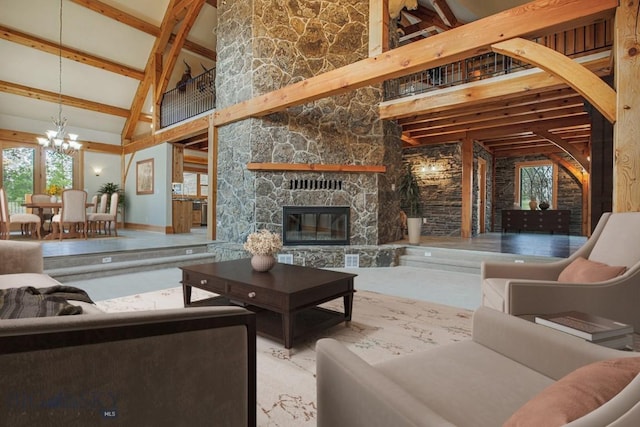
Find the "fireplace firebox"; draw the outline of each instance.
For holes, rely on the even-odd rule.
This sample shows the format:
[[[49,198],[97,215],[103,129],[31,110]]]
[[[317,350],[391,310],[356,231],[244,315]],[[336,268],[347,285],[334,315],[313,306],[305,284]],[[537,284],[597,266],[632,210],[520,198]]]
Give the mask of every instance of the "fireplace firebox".
[[[302,206],[301,206],[283,206],[283,245],[349,245],[350,237],[349,229],[350,211],[349,207]]]

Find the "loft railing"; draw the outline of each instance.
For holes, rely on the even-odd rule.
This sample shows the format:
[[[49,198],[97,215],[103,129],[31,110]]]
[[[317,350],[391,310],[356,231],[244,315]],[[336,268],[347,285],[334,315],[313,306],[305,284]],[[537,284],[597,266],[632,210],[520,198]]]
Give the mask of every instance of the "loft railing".
[[[187,119],[215,108],[215,67],[181,84],[164,94],[161,102],[160,121],[160,127],[163,128]]]
[[[438,89],[510,73],[532,67],[531,65],[504,55],[491,52],[488,53],[423,71],[385,82],[385,100],[390,100],[422,93]],[[571,57],[577,57],[600,51],[613,46],[613,36],[611,19],[582,27],[532,40]]]

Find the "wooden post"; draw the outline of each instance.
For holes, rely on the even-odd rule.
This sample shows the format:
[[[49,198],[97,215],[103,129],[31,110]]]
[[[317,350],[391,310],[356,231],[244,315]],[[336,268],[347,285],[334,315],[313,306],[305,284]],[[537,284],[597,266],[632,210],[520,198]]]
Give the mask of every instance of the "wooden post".
[[[472,226],[473,174],[473,140],[467,137],[462,140],[461,146],[462,156],[462,166],[461,205],[461,238],[470,238],[472,234]]]
[[[638,88],[638,69],[640,69],[640,45],[637,33],[637,26],[638,0],[628,0],[621,2],[617,10],[615,22],[615,84],[617,95],[617,121],[614,127],[613,201],[613,212],[631,212],[640,211],[640,143],[637,138],[640,133],[640,92]]]
[[[373,57],[389,50],[389,23],[388,0],[369,0],[369,57]]]
[[[209,115],[208,138],[208,194],[207,198],[208,202],[207,221],[207,238],[215,241],[217,232],[217,225],[216,221],[217,217],[216,213],[217,195],[217,179],[218,143],[218,128],[214,126],[213,115]]]

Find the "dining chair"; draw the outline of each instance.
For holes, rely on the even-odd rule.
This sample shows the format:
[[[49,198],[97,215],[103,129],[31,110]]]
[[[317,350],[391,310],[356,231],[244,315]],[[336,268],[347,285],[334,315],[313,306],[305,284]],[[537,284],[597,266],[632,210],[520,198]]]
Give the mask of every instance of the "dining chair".
[[[0,215],[1,219],[0,238],[7,240],[10,238],[10,232],[11,222],[30,225],[27,229],[30,235],[33,235],[34,230],[39,240],[41,238],[40,231],[41,221],[39,216],[31,213],[18,213],[10,214],[9,211],[7,196],[4,188],[0,188]]]
[[[94,212],[88,214],[88,220],[90,231],[93,233],[100,234],[101,224],[101,220],[96,216],[101,214],[105,214],[106,212],[107,203],[109,195],[107,193],[103,193],[100,198],[100,202],[95,208]],[[95,195],[94,198],[98,198]]]
[[[91,218],[91,215],[96,213],[98,206],[98,196],[94,195],[91,200],[91,206],[87,208],[87,217],[88,229],[88,233],[92,234],[95,230],[94,229],[95,224],[93,222]]]
[[[40,215],[41,220],[45,222],[49,221],[49,230],[50,232],[52,227],[51,224],[51,220],[54,215],[53,208],[40,208]],[[44,194],[33,194],[31,197],[31,203],[45,203],[51,201],[51,196]]]
[[[107,234],[107,229],[110,236],[111,232],[111,227],[114,222],[114,233],[117,238],[117,214],[119,194],[115,192],[111,194],[109,212],[90,214],[90,218],[97,226],[101,225],[105,234]]]
[[[65,225],[69,225],[69,234],[73,233],[74,229],[81,230],[81,234],[85,239],[88,237],[87,230],[88,226],[86,208],[87,196],[87,192],[83,190],[77,190],[69,189],[62,192],[62,205],[60,213],[55,215],[52,219],[54,226],[54,230],[59,233],[59,238],[61,241],[65,233]]]

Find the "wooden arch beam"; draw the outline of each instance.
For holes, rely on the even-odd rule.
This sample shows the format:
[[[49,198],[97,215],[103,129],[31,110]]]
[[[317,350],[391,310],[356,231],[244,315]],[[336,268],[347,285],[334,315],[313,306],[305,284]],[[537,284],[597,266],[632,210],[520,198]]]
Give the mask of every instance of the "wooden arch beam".
[[[590,165],[587,157],[580,152],[568,142],[564,141],[561,137],[550,132],[545,130],[538,130],[533,133],[548,140],[560,148],[568,154],[578,162],[582,167],[586,171],[590,171]]]
[[[493,51],[514,58],[525,61],[555,75],[574,89],[584,97],[607,118],[609,122],[616,123],[616,92],[595,74],[586,68],[562,54],[552,49],[537,43],[520,38],[514,38],[509,40],[490,45]]]

